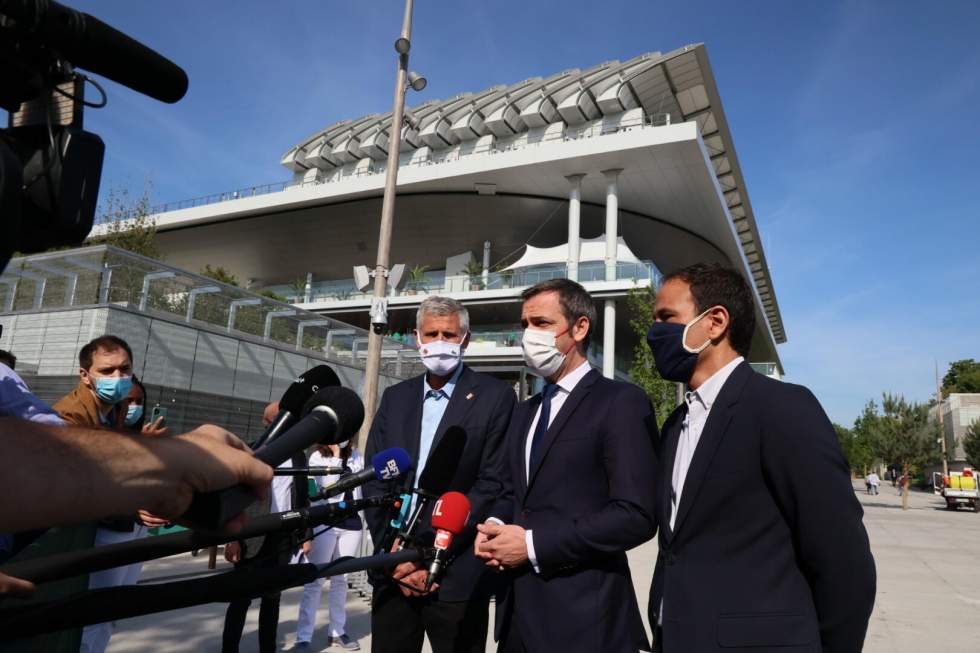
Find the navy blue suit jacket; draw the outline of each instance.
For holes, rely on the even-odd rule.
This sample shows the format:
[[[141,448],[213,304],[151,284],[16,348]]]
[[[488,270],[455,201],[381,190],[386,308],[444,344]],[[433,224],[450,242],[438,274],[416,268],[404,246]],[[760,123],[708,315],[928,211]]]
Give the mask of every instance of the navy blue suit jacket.
[[[860,652],[874,600],[875,570],[860,506],[851,487],[849,467],[841,451],[833,427],[814,396],[803,387],[768,379],[743,362],[733,370],[712,406],[686,477],[673,530],[669,527],[671,475],[686,404],[675,410],[663,427],[662,482],[658,512],[661,525],[658,560],[649,603],[651,623],[655,623],[663,600],[663,651],[693,653],[729,650],[782,653]]]
[[[465,493],[471,504],[471,512],[467,527],[454,541],[450,550],[452,560],[441,581],[438,598],[447,601],[465,601],[477,595],[489,596],[493,589],[493,573],[471,554],[476,524],[485,520],[493,503],[502,492],[502,484],[497,475],[504,437],[517,401],[512,386],[498,379],[476,372],[464,366],[443,417],[437,428],[430,452],[434,450],[449,426],[461,426],[467,433],[466,445],[449,489]],[[393,385],[384,392],[370,431],[366,453],[367,460],[376,453],[391,447],[403,447],[409,454],[418,474],[418,460],[420,446],[424,375]],[[383,509],[365,510],[365,516],[375,542],[379,542],[385,530],[387,513]],[[431,504],[420,526],[420,538],[431,538]],[[384,488],[380,483],[372,482],[365,486],[365,497],[383,493]]]
[[[527,480],[524,451],[530,425],[542,399],[538,394],[519,406],[508,430],[506,467],[501,473],[509,490],[493,510],[496,517],[532,530],[534,549],[541,573],[537,573],[528,565],[508,573],[510,582],[498,597],[496,635],[499,640],[515,625],[528,651],[632,653],[650,647],[638,607],[625,551],[650,539],[656,532],[655,511],[658,465],[654,450],[656,423],[648,397],[638,386],[604,378],[593,369],[576,385],[553,420],[540,446],[540,461]]]

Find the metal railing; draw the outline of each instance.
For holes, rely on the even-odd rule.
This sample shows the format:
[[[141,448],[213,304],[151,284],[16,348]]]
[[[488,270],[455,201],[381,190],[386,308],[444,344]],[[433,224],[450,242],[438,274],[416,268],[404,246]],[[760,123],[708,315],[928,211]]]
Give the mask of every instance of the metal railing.
[[[620,120],[603,118],[580,125],[570,125],[554,129],[532,130],[502,139],[481,139],[461,143],[444,150],[431,151],[424,157],[417,154],[422,148],[413,152],[405,152],[399,164],[400,168],[420,167],[453,162],[469,156],[478,154],[491,155],[533,147],[548,143],[565,142],[631,131],[635,129],[652,128],[671,125],[670,113],[659,113]],[[283,181],[251,186],[205,196],[155,205],[148,210],[152,215],[239,199],[287,191],[293,189],[316,186],[343,180],[385,174],[386,162],[372,160],[368,166],[360,162],[364,159],[327,171],[318,171],[316,179]]]
[[[444,271],[427,272],[422,280],[410,283],[400,291],[389,287],[389,296],[429,295],[529,287],[543,281],[567,277],[567,265],[555,264],[523,268],[500,272],[491,272],[486,275],[462,275],[446,276]],[[370,301],[371,293],[358,291],[351,279],[317,282],[312,284],[308,303],[318,303],[340,301]],[[616,280],[647,280],[655,287],[659,287],[663,275],[652,261],[617,262]],[[579,281],[583,283],[605,281],[605,264],[601,261],[587,261],[579,264]],[[307,303],[307,295],[290,285],[270,286],[265,289],[285,298],[288,303],[295,304]]]
[[[363,367],[363,356],[358,353],[358,345],[368,339],[366,330],[233,286],[113,247],[101,245],[12,259],[0,277],[0,313],[27,313],[110,305],[298,352],[306,351],[353,366]],[[400,370],[410,363],[412,348],[388,338],[385,342],[386,359]]]

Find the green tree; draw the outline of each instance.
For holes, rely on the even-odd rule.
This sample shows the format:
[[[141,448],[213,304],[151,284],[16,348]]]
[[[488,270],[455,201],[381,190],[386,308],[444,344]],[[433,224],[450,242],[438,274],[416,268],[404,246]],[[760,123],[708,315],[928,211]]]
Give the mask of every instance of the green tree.
[[[639,340],[633,351],[633,359],[629,369],[630,379],[647,393],[656,411],[658,426],[662,426],[666,419],[676,406],[676,384],[661,378],[654,364],[653,354],[646,341],[646,334],[653,321],[655,298],[655,290],[651,287],[631,289],[626,300],[630,327]]]
[[[236,275],[222,266],[217,266],[213,267],[208,263],[200,271],[201,275],[206,276],[222,283],[237,287],[241,287],[239,281]]]
[[[980,363],[971,358],[952,362],[942,382],[942,393],[945,398],[951,393],[980,393]]]
[[[963,446],[966,454],[967,460],[974,468],[980,468],[980,419],[971,422],[963,439]]]
[[[858,419],[863,430],[867,433],[872,450],[876,456],[887,463],[899,465],[906,480],[903,492],[903,510],[908,508],[908,490],[910,474],[918,467],[939,461],[941,456],[938,440],[940,435],[938,425],[928,417],[929,405],[906,401],[902,396],[885,393],[882,398],[880,415],[871,401]]]
[[[871,447],[864,433],[854,429],[850,429],[835,423],[833,425],[843,452],[853,472],[866,475],[869,469],[877,462]]]
[[[106,225],[104,234],[90,238],[88,244],[106,244],[157,260],[162,260],[162,251],[156,243],[157,228],[155,221],[150,216],[149,194],[150,186],[147,185],[138,199],[132,199],[126,189],[119,190],[110,189],[99,211],[97,223]]]

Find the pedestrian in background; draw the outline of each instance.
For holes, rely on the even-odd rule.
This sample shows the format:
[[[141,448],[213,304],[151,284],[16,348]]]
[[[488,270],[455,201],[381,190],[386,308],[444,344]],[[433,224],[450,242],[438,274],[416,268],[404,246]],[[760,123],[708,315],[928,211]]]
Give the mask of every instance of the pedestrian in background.
[[[342,522],[326,529],[303,544],[303,551],[309,562],[315,564],[324,564],[345,556],[356,557],[360,549],[363,525],[360,514],[352,514]],[[348,442],[317,447],[309,459],[309,467],[336,467],[344,470],[340,475],[313,476],[319,491],[328,488],[344,477],[364,470],[364,460],[361,454]],[[358,642],[350,638],[346,631],[346,616],[347,584],[346,575],[330,576],[330,588],[328,593],[329,621],[327,646],[336,646],[346,650],[361,650]],[[319,607],[325,578],[319,578],[305,585],[299,608],[295,651],[309,650],[315,629],[317,611]],[[317,504],[349,502],[362,498],[362,487],[357,487],[340,495],[313,502]]]

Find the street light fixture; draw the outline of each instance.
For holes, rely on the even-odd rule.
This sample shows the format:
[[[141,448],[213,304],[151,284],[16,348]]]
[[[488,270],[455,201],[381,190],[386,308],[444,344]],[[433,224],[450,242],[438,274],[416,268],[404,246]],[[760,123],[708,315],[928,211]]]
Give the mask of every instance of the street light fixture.
[[[412,71],[408,73],[408,84],[415,92],[421,92],[427,86],[427,80],[416,72]]]
[[[399,55],[405,55],[409,53],[411,45],[409,38],[402,36],[395,41],[394,48]]]

